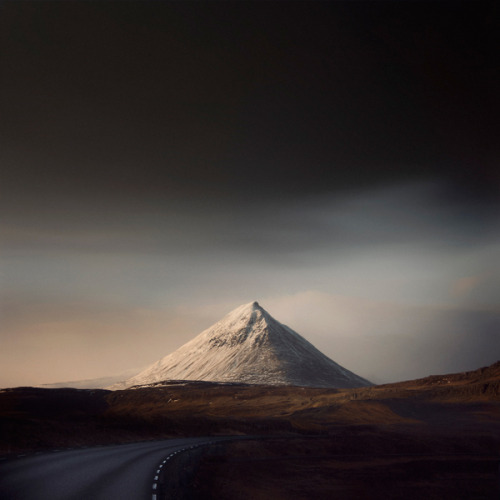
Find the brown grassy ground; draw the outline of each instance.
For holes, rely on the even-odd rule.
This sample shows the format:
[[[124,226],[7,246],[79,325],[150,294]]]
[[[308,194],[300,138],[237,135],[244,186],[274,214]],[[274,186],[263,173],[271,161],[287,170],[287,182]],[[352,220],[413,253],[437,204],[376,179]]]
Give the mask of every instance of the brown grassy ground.
[[[468,373],[433,377],[419,380],[359,389],[324,389],[283,386],[275,387],[209,383],[210,382],[170,383],[159,386],[119,391],[21,388],[0,391],[0,453],[12,450],[79,444],[89,444],[180,435],[227,434],[268,434],[283,433],[330,434],[340,426],[369,425],[411,428],[415,430],[431,426],[443,432],[464,432],[480,429],[494,433],[500,420],[500,362],[490,367]]]
[[[18,388],[0,391],[0,454],[21,452],[56,447],[111,443],[185,435],[260,435],[268,438],[258,441],[243,441],[228,445],[218,456],[206,458],[201,464],[194,494],[198,498],[265,499],[298,498],[498,498],[498,464],[500,453],[500,362],[489,367],[466,373],[430,377],[418,380],[358,389],[325,389],[282,386],[274,387],[196,382],[171,382],[155,386],[120,391]]]
[[[201,499],[240,500],[339,499],[480,499],[498,499],[498,455],[451,454],[433,450],[426,453],[411,452],[407,449],[404,453],[384,453],[384,449],[342,454],[335,449],[335,440],[324,439],[314,440],[306,440],[234,443],[227,446],[223,455],[204,458],[199,468],[192,497]],[[375,437],[364,435],[365,440]]]
[[[395,428],[391,426],[352,426],[340,427],[328,436],[300,438],[275,438],[227,443],[219,454],[202,458],[194,485],[192,498],[230,500],[341,499],[499,499],[500,434],[487,432],[479,428],[467,433],[441,432],[438,428],[409,425]]]

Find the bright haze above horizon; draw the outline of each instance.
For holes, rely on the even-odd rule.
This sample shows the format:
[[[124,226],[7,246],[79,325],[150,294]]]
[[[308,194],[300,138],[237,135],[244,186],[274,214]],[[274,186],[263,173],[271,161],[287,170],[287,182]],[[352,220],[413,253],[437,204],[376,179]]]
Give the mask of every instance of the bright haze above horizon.
[[[0,7],[0,211],[0,387],[80,380],[140,369],[179,347],[239,305],[256,300],[279,321],[291,327],[339,364],[376,383],[477,368],[498,360],[500,351],[500,245],[497,30],[499,10],[497,2],[203,2],[1,2]]]

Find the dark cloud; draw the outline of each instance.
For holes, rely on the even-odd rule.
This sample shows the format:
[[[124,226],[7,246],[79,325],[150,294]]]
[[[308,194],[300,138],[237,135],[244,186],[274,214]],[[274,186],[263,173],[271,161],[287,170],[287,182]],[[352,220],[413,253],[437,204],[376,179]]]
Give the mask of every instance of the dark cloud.
[[[181,196],[209,200],[219,197],[287,196],[332,191],[439,173],[456,180],[456,195],[473,197],[490,189],[495,178],[497,97],[495,78],[498,74],[493,47],[495,9],[492,4],[405,3],[217,3],[203,4],[147,2],[8,2],[2,4],[2,150],[4,185],[39,198],[45,193],[111,197]]]
[[[496,243],[500,217],[499,208],[488,205],[488,211],[472,206],[451,203],[448,199],[449,186],[444,182],[429,181],[417,183],[396,184],[337,196],[305,197],[294,200],[247,200],[243,203],[224,201],[207,205],[183,202],[177,199],[166,201],[152,200],[140,203],[108,203],[96,201],[91,204],[59,199],[55,205],[45,204],[36,207],[11,205],[11,210],[4,212],[2,227],[4,253],[20,253],[26,255],[59,252],[156,256],[187,256],[194,258],[221,253],[228,255],[243,255],[247,258],[287,258],[303,252],[340,252],[362,251],[395,245],[411,245],[432,249],[441,252],[472,248]]]

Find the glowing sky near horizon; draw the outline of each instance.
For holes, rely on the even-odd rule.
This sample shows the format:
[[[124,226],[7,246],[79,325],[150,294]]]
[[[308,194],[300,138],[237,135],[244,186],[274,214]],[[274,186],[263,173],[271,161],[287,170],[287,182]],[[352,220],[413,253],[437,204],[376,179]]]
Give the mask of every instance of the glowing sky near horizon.
[[[377,383],[474,368],[497,361],[500,350],[500,217],[498,159],[497,97],[493,83],[498,72],[492,43],[494,6],[460,5],[451,16],[446,4],[328,3],[245,3],[41,3],[0,5],[2,60],[0,143],[0,341],[0,387],[88,379],[140,368],[171,352],[240,304],[256,300],[278,320],[291,326],[339,364]]]

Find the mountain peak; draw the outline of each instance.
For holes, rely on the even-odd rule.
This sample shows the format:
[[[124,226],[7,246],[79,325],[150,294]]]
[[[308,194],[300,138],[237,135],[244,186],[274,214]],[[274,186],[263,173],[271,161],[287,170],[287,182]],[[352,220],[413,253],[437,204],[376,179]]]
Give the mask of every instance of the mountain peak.
[[[203,333],[208,344],[211,348],[216,347],[225,347],[239,345],[250,342],[259,338],[261,343],[266,334],[266,330],[270,322],[276,321],[255,301],[238,307],[230,312],[210,328]]]
[[[240,306],[234,309],[229,313],[225,316],[235,316],[239,314],[242,315],[256,311],[266,312],[265,311],[256,300],[252,302],[248,303]]]
[[[287,385],[329,387],[357,387],[370,385],[369,382],[339,365],[322,353],[300,335],[275,319],[255,301],[237,307],[212,326],[171,354],[165,357],[131,379],[110,388],[115,389],[160,382],[164,380],[196,380],[275,385]]]
[[[257,321],[264,318],[271,318],[271,316],[261,307],[257,301],[254,301],[235,308],[215,324],[212,328],[219,326],[218,330],[223,330],[228,333],[236,331],[241,324],[253,324]]]

